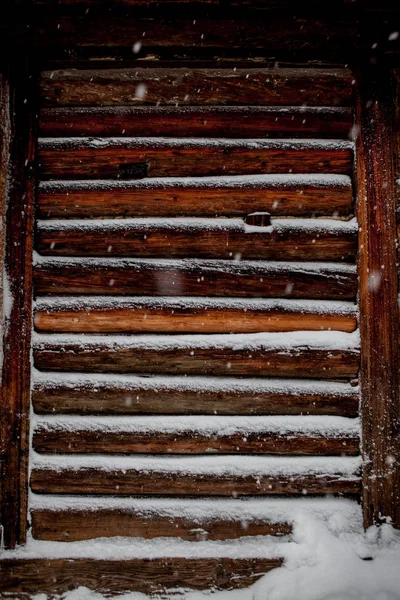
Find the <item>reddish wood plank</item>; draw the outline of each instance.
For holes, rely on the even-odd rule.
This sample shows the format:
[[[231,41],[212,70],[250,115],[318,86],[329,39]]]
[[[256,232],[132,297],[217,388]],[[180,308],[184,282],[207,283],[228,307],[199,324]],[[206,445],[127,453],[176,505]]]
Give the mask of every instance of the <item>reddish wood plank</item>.
[[[347,139],[353,123],[352,108],[306,107],[275,107],[249,106],[237,107],[219,106],[197,107],[178,107],[116,106],[109,107],[43,108],[40,114],[40,132],[43,137],[94,136],[125,136],[129,137],[142,136],[205,137],[250,138],[287,136],[302,137],[329,137]]]
[[[241,559],[219,558],[197,559],[174,557],[172,558],[112,560],[82,558],[74,559],[4,559],[0,561],[0,574],[2,582],[2,591],[12,594],[61,594],[82,586],[89,588],[97,593],[116,594],[132,592],[152,593],[163,592],[169,588],[188,588],[201,590],[206,588],[221,589],[244,588],[252,584],[261,576],[272,569],[281,566],[283,560],[278,558],[271,559],[259,558]]]
[[[61,259],[52,259],[47,262],[41,262],[34,267],[35,294],[95,294],[114,295],[118,294],[166,296],[198,296],[275,297],[338,299],[352,300],[356,297],[357,279],[355,270],[347,265],[324,264],[320,266],[315,266],[278,263],[250,263],[234,261],[198,261],[192,260],[157,263],[143,260],[109,261],[98,259],[74,262]]]
[[[78,470],[68,469],[55,470],[35,468],[31,475],[31,488],[34,493],[76,494],[135,495],[177,496],[181,495],[202,496],[272,496],[286,494],[303,496],[306,489],[308,495],[337,494],[357,495],[360,490],[360,479],[356,476],[346,476],[342,474],[330,475],[311,475],[298,474],[274,476],[260,475],[196,474],[177,473],[161,471],[140,471],[136,470],[112,471],[84,468]]]
[[[315,220],[308,220],[304,223],[293,220],[273,220],[270,227],[252,227],[239,220],[209,219],[195,220],[190,219],[162,221],[136,219],[120,221],[101,221],[85,223],[41,221],[37,223],[36,244],[39,254],[47,256],[96,256],[103,257],[112,256],[151,258],[180,258],[237,259],[238,255],[244,260],[301,260],[350,262],[354,260],[357,248],[357,228],[339,221],[331,220],[325,224]]]
[[[36,343],[34,350],[34,364],[37,369],[49,371],[120,372],[209,375],[299,377],[331,379],[336,378],[356,378],[360,359],[358,349],[344,349],[314,347],[304,342],[293,342],[292,346],[281,348],[255,340],[248,339],[248,344],[229,336],[214,346],[210,337],[206,343],[197,336],[182,338],[168,336],[158,343],[154,336],[135,338],[123,338],[117,343],[112,343],[106,338],[98,338],[91,343],[89,339],[84,343],[61,337],[60,339],[48,337]]]
[[[31,511],[33,537],[40,540],[69,542],[92,539],[100,537],[109,537],[120,536],[123,530],[125,536],[149,539],[160,537],[176,537],[191,541],[218,540],[225,540],[251,536],[266,535],[280,536],[291,534],[292,526],[288,523],[249,518],[244,513],[242,519],[216,518],[211,517],[207,519],[159,515],[142,513],[138,511],[127,511],[122,509],[64,510],[35,509]]]
[[[308,386],[297,382],[288,386],[283,383],[277,386],[266,381],[264,387],[255,389],[248,380],[233,380],[227,385],[216,380],[210,389],[205,388],[204,382],[186,378],[184,387],[173,379],[166,383],[164,378],[162,384],[153,378],[118,381],[112,376],[107,375],[107,381],[103,380],[97,381],[83,380],[74,374],[74,381],[60,380],[35,381],[32,392],[32,401],[35,412],[43,414],[207,414],[231,415],[308,414],[327,414],[353,417],[357,415],[359,398],[358,388],[327,382],[324,386],[313,384]]]
[[[352,210],[352,191],[350,178],[329,175],[313,176],[306,180],[300,176],[289,175],[279,178],[267,175],[260,178],[240,177],[199,178],[188,180],[175,178],[149,179],[135,181],[79,182],[42,182],[39,186],[37,196],[38,218],[103,217],[123,216],[128,217],[177,217],[181,216],[196,217],[237,216],[243,217],[252,212],[262,210],[266,211],[273,215],[296,216],[348,216]]]
[[[292,432],[285,434],[278,434],[266,430],[262,432],[239,432],[228,435],[213,434],[208,435],[198,431],[178,431],[172,432],[154,431],[142,432],[86,430],[82,427],[76,431],[67,430],[61,426],[45,426],[37,425],[33,437],[33,447],[36,452],[47,454],[133,454],[137,453],[160,454],[166,453],[181,454],[202,454],[210,452],[222,454],[240,454],[244,453],[282,455],[326,455],[330,456],[355,455],[359,454],[359,440],[357,436],[344,434],[325,436],[310,432],[306,434]]]
[[[326,173],[349,174],[352,168],[352,144],[344,141],[314,140],[259,140],[199,139],[185,140],[162,138],[102,138],[98,140],[87,138],[42,138],[39,145],[39,162],[41,178],[50,179],[85,179],[108,178],[139,179],[145,177],[262,174],[275,173]]]
[[[102,106],[140,104],[174,105],[178,104],[197,105],[290,105],[349,106],[352,100],[352,73],[345,69],[249,68],[245,69],[143,68],[139,66],[131,69],[83,70],[75,69],[43,72],[41,80],[42,100],[46,106],[67,106],[71,105],[88,106],[98,105]],[[218,31],[225,45],[229,34],[229,27],[240,28],[238,22],[219,21],[208,21],[208,26]],[[162,44],[163,26],[161,20],[145,22],[146,44],[149,45],[149,27],[154,29],[158,45]],[[188,36],[188,28],[196,29],[197,35],[201,28],[201,21],[193,26],[193,21],[182,23],[178,36]],[[266,24],[261,22],[259,26],[263,30]],[[138,27],[144,27],[137,19]],[[130,46],[133,38],[130,32]],[[139,36],[142,40],[142,28]]]
[[[363,439],[364,471],[363,477],[364,519],[365,527],[389,519],[400,528],[400,470],[394,457],[398,455],[399,423],[398,418],[399,396],[399,333],[396,210],[393,121],[394,102],[390,72],[380,65],[379,72],[368,70],[359,78],[359,95],[357,107],[357,120],[359,131],[357,143],[357,187],[360,252],[359,257],[360,289],[360,327],[362,348],[361,375],[361,399],[363,414]]]

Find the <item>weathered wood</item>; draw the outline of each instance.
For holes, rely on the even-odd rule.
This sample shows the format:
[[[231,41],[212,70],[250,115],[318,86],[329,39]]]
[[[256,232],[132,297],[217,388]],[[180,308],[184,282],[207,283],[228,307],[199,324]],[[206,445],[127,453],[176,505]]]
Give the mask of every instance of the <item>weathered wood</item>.
[[[237,559],[225,558],[188,558],[175,557],[171,558],[112,560],[80,558],[76,559],[4,559],[0,561],[0,573],[2,584],[2,591],[12,594],[32,595],[40,593],[53,594],[61,594],[81,586],[89,588],[97,593],[116,594],[132,592],[153,593],[162,592],[169,588],[188,588],[201,590],[206,588],[227,589],[244,588],[252,584],[264,574],[274,568],[281,566],[283,560],[279,558],[266,559],[262,558]]]
[[[203,105],[288,106],[351,106],[353,97],[352,72],[346,69],[246,68],[233,69],[165,68],[150,67],[142,68],[138,65],[131,69],[116,69],[90,70],[68,69],[42,72],[41,81],[42,100],[45,106],[120,106],[144,104],[163,105],[182,105],[199,106]],[[222,27],[237,27],[237,23],[217,20],[213,23],[225,43],[230,32]],[[158,46],[162,41],[162,21],[154,20],[145,22],[156,29]],[[180,29],[180,34],[187,35],[187,30]],[[193,28],[199,29],[202,23],[198,22]],[[261,28],[265,28],[266,23],[260,23]],[[146,45],[150,41],[146,33]],[[142,27],[138,18],[136,23]]]
[[[305,140],[227,140],[198,139],[186,140],[159,138],[116,138],[93,140],[89,138],[42,138],[39,145],[39,163],[41,177],[48,179],[85,179],[108,178],[139,179],[146,177],[261,174],[276,173],[327,173],[350,174],[352,167],[352,144],[348,142]]]
[[[293,528],[289,523],[271,521],[264,519],[248,518],[245,511],[241,520],[234,518],[201,518],[179,517],[175,515],[146,514],[139,511],[118,509],[64,510],[33,509],[31,513],[33,538],[41,540],[72,542],[97,538],[120,536],[122,531],[125,536],[149,539],[160,537],[176,537],[191,541],[236,539],[243,537],[265,535],[281,536],[290,534]]]
[[[32,445],[36,452],[47,454],[134,454],[138,453],[157,454],[171,453],[176,454],[203,454],[207,453],[232,454],[308,455],[325,455],[330,456],[355,455],[359,454],[359,438],[353,434],[341,433],[332,434],[328,436],[312,432],[303,433],[299,432],[278,433],[265,430],[261,432],[241,431],[230,434],[215,433],[208,435],[200,431],[139,431],[85,430],[84,425],[76,430],[70,430],[61,426],[49,426],[39,424],[34,431]]]
[[[332,220],[326,224],[311,220],[303,223],[292,220],[273,221],[270,228],[247,225],[242,221],[212,220],[204,219],[200,221],[191,219],[162,221],[140,220],[125,221],[101,221],[85,223],[40,221],[37,226],[36,245],[40,254],[48,256],[93,256],[105,257],[110,256],[154,258],[191,258],[261,260],[290,260],[339,261],[350,262],[354,260],[357,248],[357,228]]]
[[[115,106],[109,107],[42,108],[40,116],[40,132],[43,137],[94,136],[125,136],[129,137],[142,136],[207,137],[247,138],[288,136],[297,137],[329,137],[347,139],[353,123],[352,109],[341,107],[277,107],[247,106],[239,107],[231,106],[181,107]]]
[[[44,182],[40,184],[37,195],[38,218],[102,217],[125,216],[137,217],[142,216],[154,217],[238,216],[242,217],[251,212],[262,210],[268,211],[271,215],[298,216],[348,216],[352,209],[352,191],[350,178],[327,175],[314,176],[305,181],[304,177],[291,175],[281,176],[280,180],[269,175],[258,178],[238,177],[200,178],[190,180],[173,178],[155,179],[124,182],[119,181],[95,182]]]
[[[215,344],[211,338],[200,340],[198,336],[180,338],[168,337],[159,341],[149,336],[137,338],[122,339],[117,343],[110,342],[107,338],[97,338],[92,344],[89,339],[85,343],[68,339],[47,338],[37,342],[34,348],[34,364],[37,369],[49,371],[61,371],[127,373],[131,372],[150,373],[207,375],[299,377],[331,379],[338,378],[354,378],[358,375],[359,353],[357,349],[345,348],[341,349],[316,347],[309,346],[306,342],[294,342],[291,347],[275,347],[259,341],[249,339],[248,344],[229,336]]]
[[[272,475],[246,475],[179,473],[152,470],[147,472],[131,469],[123,471],[108,471],[96,469],[84,468],[77,470],[63,468],[56,470],[34,468],[31,475],[31,488],[34,493],[74,494],[135,495],[177,496],[181,495],[202,496],[272,496],[284,494],[303,495],[305,489],[308,495],[339,494],[357,495],[360,490],[360,479],[356,476],[312,474]]]
[[[48,306],[39,304],[35,310],[34,321],[36,330],[44,332],[105,333],[148,332],[171,333],[175,332],[188,333],[253,333],[265,331],[324,330],[336,330],[351,332],[357,328],[357,319],[355,313],[350,311],[343,313],[329,312],[329,306],[323,311],[297,307],[283,306],[279,304],[263,307],[258,307],[244,301],[242,305],[235,306],[233,302],[214,306],[200,301],[193,308],[191,304],[185,307],[184,302],[162,305],[134,302],[131,306],[127,303],[119,306],[108,306],[105,298],[103,306],[87,304],[78,301],[76,306]]]
[[[151,260],[147,261],[93,259],[74,262],[61,259],[53,259],[38,263],[34,269],[35,294],[79,294],[179,296],[281,297],[323,299],[339,299],[352,300],[356,297],[357,279],[355,269],[347,265],[333,264],[317,266],[276,263],[265,263],[230,261],[198,261],[192,260],[174,261],[154,264]]]
[[[172,379],[161,384],[154,378],[118,381],[112,375],[107,375],[107,380],[83,381],[74,374],[74,381],[62,380],[35,381],[32,392],[32,401],[35,412],[41,414],[153,414],[252,415],[327,414],[351,417],[357,416],[359,397],[358,389],[347,384],[336,384],[332,390],[332,383],[304,385],[291,381],[290,385],[283,384],[277,387],[266,381],[264,387],[254,389],[250,381],[231,379],[229,384],[215,380],[210,389],[204,386],[204,382],[185,377],[185,387]]]
[[[9,288],[3,344],[4,355],[2,369],[2,396],[0,409],[1,469],[0,477],[1,489],[0,521],[3,528],[3,541],[6,548],[12,548],[25,542],[27,523],[28,463],[29,443],[31,307],[32,289],[32,245],[34,186],[33,162],[35,158],[34,125],[34,97],[35,78],[27,62],[16,59],[10,68],[10,104],[5,98],[4,113],[10,112],[11,140],[6,239],[5,271],[7,275]]]
[[[363,476],[363,498],[364,522],[366,527],[388,519],[400,528],[400,479],[397,461],[399,430],[399,333],[396,217],[396,201],[393,142],[393,96],[390,73],[380,65],[378,73],[370,69],[363,73],[359,81],[359,95],[357,107],[357,122],[359,129],[357,144],[357,189],[360,252],[359,257],[360,291],[360,324],[362,352],[361,371],[361,399],[362,407],[364,471]]]

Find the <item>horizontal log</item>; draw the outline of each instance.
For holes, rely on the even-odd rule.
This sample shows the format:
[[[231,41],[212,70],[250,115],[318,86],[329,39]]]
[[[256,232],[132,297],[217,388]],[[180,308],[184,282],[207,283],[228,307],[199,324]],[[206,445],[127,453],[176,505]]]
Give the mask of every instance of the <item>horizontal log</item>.
[[[151,417],[154,427],[149,422],[149,430],[145,431],[145,425],[142,420],[131,426],[127,423],[110,425],[98,420],[94,423],[86,419],[86,424],[65,420],[59,424],[39,422],[33,432],[33,448],[37,453],[52,454],[177,454],[241,454],[302,455],[353,456],[359,454],[359,438],[354,428],[345,430],[324,430],[310,429],[305,431],[301,421],[294,427],[281,425],[281,430],[264,423],[246,421],[246,425],[234,425],[241,421],[234,417],[224,417],[230,421],[227,423],[218,418],[219,423],[215,423],[215,418],[209,417],[212,429],[204,430],[204,422],[198,425],[189,417],[190,422],[180,421],[175,417],[160,417],[167,425],[167,431],[163,429],[161,422],[156,429],[156,417]],[[176,429],[172,428],[170,419],[178,423]],[[199,417],[193,417],[197,422]]]
[[[249,68],[245,69],[142,68],[138,67],[131,69],[81,70],[75,69],[43,72],[41,78],[41,93],[43,103],[47,106],[91,106],[95,105],[108,106],[138,104],[185,105],[287,105],[350,106],[352,102],[353,84],[351,71],[344,69]],[[143,40],[142,33],[146,31],[146,45],[149,45],[149,27],[154,29],[157,41],[156,45],[160,45],[163,34],[161,21],[147,20],[143,26],[137,18],[137,26],[142,27],[139,38]],[[229,34],[229,27],[236,29],[242,26],[238,22],[218,21],[206,23],[216,31],[225,45]],[[201,37],[201,23],[192,23],[184,22],[186,29],[181,27],[178,36],[188,36],[188,27],[196,30],[196,36]],[[260,22],[257,26],[265,30],[265,23]],[[129,45],[132,46],[132,36],[129,32]],[[207,34],[203,39],[212,37]],[[175,45],[170,37],[171,45]]]
[[[246,138],[290,136],[297,137],[329,137],[347,139],[353,123],[352,108],[308,107],[215,106],[197,107],[190,106],[182,107],[115,106],[106,107],[42,108],[40,115],[40,136],[47,137],[91,136],[122,136],[133,137],[137,136],[210,137]]]
[[[356,224],[333,220],[274,220],[269,227],[247,225],[240,219],[134,219],[86,221],[37,221],[36,246],[41,255],[52,256],[134,257],[149,258],[190,258],[262,260],[322,260],[352,262],[356,254],[358,229]]]
[[[243,537],[265,535],[281,536],[290,534],[293,528],[289,523],[279,522],[273,522],[265,519],[247,518],[245,511],[241,519],[229,518],[194,518],[171,515],[145,514],[139,511],[115,509],[65,510],[33,509],[31,513],[33,539],[39,540],[72,542],[93,539],[100,537],[105,538],[120,536],[123,531],[124,536],[151,539],[162,537],[171,537],[194,541],[235,539]]]
[[[353,266],[330,263],[311,264],[247,262],[231,261],[207,261],[185,260],[180,261],[103,259],[67,260],[54,258],[40,261],[34,268],[34,285],[36,294],[79,294],[181,296],[282,297],[322,299],[337,299],[352,300],[356,297],[357,275]]]
[[[97,469],[83,468],[77,470],[62,468],[55,470],[34,468],[31,475],[31,490],[36,493],[73,494],[135,495],[176,496],[182,495],[201,496],[222,496],[226,497],[249,496],[303,495],[305,490],[310,495],[339,494],[357,495],[360,490],[360,478],[354,475],[333,474],[325,475],[320,474],[260,475],[200,474],[175,473],[153,470],[147,472],[130,469],[122,471],[105,471]]]
[[[2,583],[2,591],[11,594],[25,595],[48,594],[62,594],[82,586],[90,589],[97,593],[112,594],[130,593],[134,591],[151,594],[164,591],[169,588],[175,589],[187,588],[201,590],[206,588],[221,589],[244,588],[252,584],[264,574],[274,568],[281,566],[283,560],[279,558],[256,558],[234,559],[222,557],[214,558],[189,558],[173,557],[169,558],[112,560],[84,558],[70,558],[4,559],[0,560],[0,575]]]
[[[220,139],[124,138],[41,138],[38,153],[40,176],[46,179],[85,179],[108,178],[139,179],[146,177],[261,174],[276,173],[327,173],[350,174],[352,170],[352,143],[343,141],[315,140],[242,140]]]
[[[57,335],[38,335],[34,346],[34,364],[38,370],[92,372],[133,372],[163,374],[298,377],[331,379],[336,378],[355,378],[358,372],[359,352],[352,334],[333,332],[329,334],[299,332],[293,333],[241,334],[234,335],[143,336],[131,337],[119,336],[110,339],[106,336],[91,336],[82,341],[79,336]]]
[[[165,298],[158,300],[154,298],[101,298],[61,300],[40,299],[36,302],[34,321],[36,330],[45,332],[106,333],[147,332],[170,333],[174,332],[189,333],[253,333],[265,331],[324,330],[336,330],[351,332],[357,328],[357,320],[354,305],[345,303],[323,303],[302,301],[278,300],[184,299]]]
[[[337,415],[351,417],[357,416],[359,399],[358,388],[345,383],[340,383],[293,380],[267,380],[225,379],[197,378],[161,377],[141,378],[136,376],[94,375],[79,376],[75,373],[59,375],[53,380],[49,374],[44,375],[37,373],[34,382],[32,392],[32,401],[35,412],[41,414],[119,414],[142,415],[146,414],[239,415],[289,415],[294,414]]]
[[[352,209],[352,190],[350,177],[333,175],[273,175],[228,177],[174,178],[147,179],[130,181],[91,181],[41,182],[37,194],[38,218],[119,217],[177,217],[181,216],[196,217],[236,216],[241,217],[255,211],[264,210],[272,215],[295,216],[348,216]]]

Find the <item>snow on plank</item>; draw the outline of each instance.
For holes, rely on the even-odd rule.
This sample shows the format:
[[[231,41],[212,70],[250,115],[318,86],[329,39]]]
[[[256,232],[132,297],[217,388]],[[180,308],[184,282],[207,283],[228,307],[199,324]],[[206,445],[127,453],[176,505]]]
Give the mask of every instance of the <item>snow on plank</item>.
[[[359,339],[357,333],[327,332],[291,332],[287,333],[272,333],[221,335],[183,335],[173,336],[163,335],[119,336],[106,336],[54,335],[35,334],[34,343],[34,364],[38,370],[91,372],[169,374],[195,375],[300,377],[329,379],[336,378],[353,378],[357,376],[359,364]]]
[[[123,136],[130,137],[141,136],[207,137],[248,138],[286,136],[343,138],[347,139],[353,123],[352,109],[344,107],[278,106],[265,107],[261,106],[141,106],[78,107],[42,108],[40,115],[40,135],[44,137],[89,136]]]
[[[191,259],[175,260],[154,259],[56,258],[46,259],[35,255],[34,284],[36,294],[77,294],[181,296],[283,297],[321,299],[338,299],[351,300],[355,299],[357,286],[357,275],[355,266],[346,264],[324,263],[308,263],[300,264],[285,262],[202,260]]]
[[[360,426],[358,420],[339,417],[293,416],[277,417],[178,416],[146,417],[86,417],[83,422],[80,416],[36,418],[33,424],[33,449],[37,452],[48,454],[142,454],[146,453],[201,454],[205,453],[234,454],[240,453],[285,455],[357,455],[359,451],[359,438]]]
[[[76,298],[54,297],[52,298],[40,298],[35,302],[34,322],[36,330],[42,332],[51,332],[122,333],[126,332],[193,333],[253,333],[265,331],[323,330],[329,329],[350,332],[354,331],[357,325],[356,308],[354,304],[337,301],[323,301],[211,298],[166,298],[138,297],[128,298],[118,297]]]
[[[284,105],[351,106],[353,93],[352,74],[350,70],[343,69],[249,68],[228,69],[168,68],[144,68],[136,67],[132,69],[119,69],[89,70],[69,69],[46,71],[41,74],[41,90],[42,100],[45,106],[67,106],[72,105],[103,106],[138,105],[142,104],[167,105]],[[151,22],[146,20],[145,26],[147,43]],[[196,41],[198,41],[200,23],[196,25]],[[157,30],[156,43],[160,44],[160,32]],[[225,21],[225,26],[231,29],[233,22]],[[225,46],[228,29],[224,31],[223,40]],[[212,23],[208,21],[204,31],[208,31]],[[137,93],[138,86],[142,86],[143,93]],[[181,39],[184,29],[180,28],[179,33]],[[132,32],[128,36],[132,45]],[[237,25],[233,24],[234,30],[237,33]],[[140,36],[144,33],[140,28]]]
[[[211,139],[195,138],[191,139],[155,138],[40,138],[38,151],[40,176],[46,179],[86,179],[107,178],[140,179],[145,177],[260,174],[276,173],[280,174],[293,173],[331,173],[348,175],[352,172],[353,152],[353,143],[348,141],[326,140],[281,140]]]
[[[36,246],[40,254],[48,256],[112,256],[154,258],[190,258],[264,260],[312,260],[353,261],[357,250],[357,224],[355,219],[348,222],[332,219],[274,219],[270,226],[249,226],[241,219],[173,218],[146,218],[142,219],[104,220],[54,220],[37,222]]]
[[[207,177],[174,177],[133,180],[106,180],[50,181],[40,182],[37,194],[38,218],[127,217],[177,217],[181,216],[196,217],[213,217],[222,216],[243,217],[254,211],[261,211],[280,216],[348,216],[352,209],[352,186],[350,177],[346,175],[322,174],[302,175],[278,174]]]
[[[358,413],[359,390],[348,383],[284,379],[249,379],[201,377],[160,376],[142,377],[134,375],[58,373],[43,373],[34,369],[32,400],[35,412],[41,414],[165,414],[221,415],[326,414],[354,417]]]
[[[361,463],[360,457],[292,457],[246,456],[246,460],[238,461],[237,456],[158,457],[122,456],[43,456],[35,453],[32,458],[31,490],[36,493],[67,494],[139,495],[170,496],[190,495],[195,496],[251,496],[344,494],[358,495],[361,485],[360,475]]]

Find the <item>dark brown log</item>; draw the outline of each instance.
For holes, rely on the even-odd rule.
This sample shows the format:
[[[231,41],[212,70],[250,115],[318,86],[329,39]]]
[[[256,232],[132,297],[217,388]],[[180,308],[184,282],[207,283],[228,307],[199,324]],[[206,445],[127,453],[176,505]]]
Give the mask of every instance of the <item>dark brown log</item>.
[[[254,226],[265,227],[271,226],[271,217],[270,213],[266,212],[254,212],[245,216],[244,220],[246,224]]]
[[[268,535],[278,536],[289,535],[293,529],[290,524],[282,522],[272,522],[266,519],[247,518],[244,506],[244,515],[239,521],[235,518],[193,518],[143,513],[139,511],[118,509],[68,510],[58,510],[36,509],[31,511],[33,538],[41,540],[70,542],[93,539],[100,537],[111,537],[120,536],[122,531],[125,536],[149,539],[160,537],[176,537],[191,541],[216,540],[225,540],[251,536]]]
[[[339,494],[357,495],[360,490],[360,479],[355,475],[349,477],[339,473],[335,475],[309,474],[275,475],[256,475],[198,474],[174,473],[162,471],[140,471],[136,470],[112,471],[84,468],[78,470],[68,469],[53,470],[36,468],[31,473],[31,488],[34,493],[74,494],[135,495],[178,496],[182,495],[201,496],[272,496],[286,494],[303,496],[306,489],[308,495]]]
[[[284,260],[339,261],[350,262],[354,260],[357,248],[357,229],[348,227],[339,222],[332,220],[330,226],[324,226],[314,221],[305,226],[294,221],[283,221],[273,222],[271,228],[257,227],[248,227],[241,221],[230,222],[225,220],[208,221],[204,219],[201,223],[189,220],[185,222],[173,220],[167,223],[150,222],[141,220],[112,222],[105,223],[101,221],[84,224],[40,222],[37,229],[36,244],[40,254],[48,256],[94,256],[104,257],[187,258],[263,260]]]
[[[205,137],[250,138],[290,136],[295,137],[329,137],[347,139],[353,123],[352,108],[274,107],[249,106],[237,107],[220,106],[200,107],[149,107],[137,106],[129,107],[119,106],[109,107],[43,108],[40,115],[40,131],[42,136],[56,137],[83,136],[125,136],[129,137],[142,136]]]
[[[171,306],[155,306],[139,305],[125,308],[90,306],[71,308],[50,308],[36,309],[34,319],[35,329],[42,332],[77,333],[124,333],[128,332],[181,333],[253,333],[265,331],[325,330],[354,331],[358,325],[356,315],[350,313],[342,314],[314,311],[303,311],[280,308],[279,306],[263,309],[254,308],[250,305],[241,307],[216,307],[199,304],[196,308],[186,307],[181,303]]]
[[[307,69],[285,68],[274,69],[262,68],[233,69],[159,68],[143,68],[139,66],[132,69],[82,70],[75,69],[43,72],[41,80],[42,101],[47,106],[120,106],[144,104],[163,105],[214,105],[295,106],[307,104],[313,106],[351,106],[353,94],[352,75],[348,69]],[[218,29],[218,35],[222,37],[225,46],[229,31],[223,27],[238,27],[237,22],[219,21],[208,21],[208,26]],[[162,21],[152,20],[144,25],[156,28],[157,46],[162,42]],[[190,26],[199,32],[202,25],[199,21],[193,27],[193,20]],[[188,30],[180,29],[179,35],[187,36]],[[260,23],[260,28],[265,29],[266,23]],[[136,18],[137,26],[144,27]],[[188,26],[187,21],[179,26]]]
[[[28,61],[17,59],[11,64],[8,83],[11,95],[4,97],[5,103],[1,108],[6,120],[6,127],[11,129],[10,166],[8,182],[8,208],[7,212],[5,270],[9,284],[8,312],[4,329],[2,343],[4,353],[2,369],[2,396],[0,406],[0,485],[0,512],[4,547],[11,548],[24,543],[26,538],[27,516],[30,391],[30,357],[32,290],[32,242],[34,191],[35,187],[33,166],[35,157],[34,122],[36,89],[35,78]],[[5,170],[9,169],[7,156]]]
[[[357,282],[356,271],[347,265],[322,265],[316,268],[306,265],[288,265],[276,263],[251,263],[232,261],[173,261],[169,264],[155,264],[150,261],[131,261],[108,262],[95,259],[76,263],[55,259],[39,263],[34,270],[35,294],[95,294],[114,295],[118,294],[168,296],[221,296],[244,297],[276,297],[338,299],[352,300],[356,297]]]
[[[33,449],[37,452],[47,454],[144,454],[203,454],[208,453],[235,454],[306,455],[325,455],[330,456],[355,455],[359,454],[359,441],[358,436],[343,434],[332,435],[328,437],[310,432],[306,434],[293,432],[282,434],[273,433],[267,430],[259,433],[242,431],[228,435],[213,434],[209,435],[194,431],[176,431],[171,433],[162,431],[136,432],[89,430],[80,429],[73,431],[66,430],[61,426],[47,427],[38,425],[33,436]]]
[[[118,182],[109,181],[105,184],[94,181],[87,185],[79,182],[43,183],[39,186],[37,197],[39,218],[104,217],[123,216],[130,217],[151,216],[159,217],[238,216],[242,217],[251,212],[264,209],[273,215],[294,216],[348,216],[352,209],[352,192],[350,179],[339,179],[332,176],[322,177],[319,182],[315,176],[307,182],[298,177],[288,177],[280,182],[273,176],[258,182],[238,177],[238,182],[228,178],[221,177],[219,182],[205,178],[198,178],[190,183],[184,179],[171,179]]]
[[[308,347],[306,343],[293,344],[292,348],[263,347],[262,343],[237,348],[234,337],[213,347],[212,344],[199,346],[200,342],[195,335],[192,342],[184,340],[182,344],[171,336],[169,345],[152,344],[150,340],[148,347],[140,337],[140,342],[131,339],[127,345],[112,344],[107,338],[92,343],[88,342],[84,343],[55,339],[37,343],[34,349],[34,362],[36,369],[50,371],[105,372],[124,373],[135,372],[144,373],[209,375],[299,377],[331,379],[338,378],[355,378],[358,372],[359,354],[358,349],[327,349]]]
[[[265,385],[266,389],[243,389],[215,384],[215,389],[210,390],[197,386],[195,382],[190,386],[190,378],[186,379],[188,386],[184,389],[173,383],[160,385],[147,378],[147,385],[141,382],[117,383],[108,375],[108,382],[100,381],[85,383],[75,379],[72,387],[68,382],[35,382],[32,392],[32,401],[35,412],[43,414],[190,414],[248,415],[325,414],[353,417],[357,415],[359,398],[358,389],[347,386],[342,389],[331,389],[327,383],[325,389],[318,387],[299,388],[293,385],[276,389],[268,389],[268,380]]]
[[[352,147],[350,143],[325,140],[318,141],[296,140],[213,140],[195,139],[189,140],[150,138],[115,138],[98,140],[91,140],[87,138],[68,138],[55,140],[42,137],[39,148],[39,160],[41,177],[48,179],[85,179],[108,178],[139,179],[147,177],[262,174],[275,173],[327,173],[350,174],[352,167]]]
[[[34,595],[40,592],[47,594],[61,594],[82,586],[89,588],[97,593],[116,594],[132,592],[152,593],[163,592],[169,588],[188,588],[201,590],[206,588],[225,589],[244,588],[252,584],[264,574],[272,569],[282,565],[283,560],[278,558],[269,559],[261,558],[239,559],[223,558],[172,558],[112,560],[82,558],[78,559],[4,559],[0,561],[0,573],[2,584],[2,591],[12,594]]]
[[[360,228],[360,247],[359,262],[360,284],[360,324],[362,352],[361,374],[361,399],[363,414],[363,441],[364,471],[363,476],[364,522],[366,527],[388,519],[400,528],[400,473],[397,461],[399,433],[399,334],[396,213],[395,172],[394,168],[393,99],[390,72],[379,65],[379,73],[367,69],[360,78],[357,111],[357,121],[359,132],[357,143],[357,176],[358,217]]]

